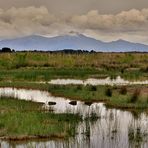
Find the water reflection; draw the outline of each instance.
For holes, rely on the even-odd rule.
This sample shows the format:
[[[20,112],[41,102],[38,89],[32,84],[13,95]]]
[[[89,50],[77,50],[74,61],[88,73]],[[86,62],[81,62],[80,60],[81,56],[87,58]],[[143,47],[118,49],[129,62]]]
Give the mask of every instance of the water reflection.
[[[148,148],[148,143],[147,139],[148,131],[147,129],[148,125],[148,117],[144,112],[138,116],[130,112],[113,109],[107,109],[103,103],[94,103],[89,106],[85,103],[77,100],[77,105],[69,105],[70,100],[64,98],[51,96],[51,94],[45,91],[27,90],[23,89],[7,88],[0,88],[0,95],[11,96],[17,97],[21,99],[37,101],[38,102],[44,102],[46,107],[49,107],[47,102],[56,102],[56,104],[52,107],[56,113],[66,112],[79,113],[83,115],[84,121],[78,124],[77,133],[75,137],[67,140],[59,140],[37,141],[29,141],[22,143],[16,143],[1,141],[1,147],[7,148],[11,147],[24,148],[33,147],[40,148],[44,147],[57,148],[115,148],[123,148],[127,147],[131,148],[135,147]],[[87,120],[87,116],[91,116],[96,114],[98,118],[94,118],[97,120]]]
[[[71,79],[55,79],[48,82],[49,84],[64,85],[72,84],[75,85],[75,84],[79,85],[77,84],[82,85],[133,85],[142,84],[140,85],[144,84],[148,84],[148,80],[142,81],[129,81],[124,79],[119,76],[118,75],[116,79],[112,79],[109,77],[108,77],[104,79],[100,79],[90,78],[85,80]]]

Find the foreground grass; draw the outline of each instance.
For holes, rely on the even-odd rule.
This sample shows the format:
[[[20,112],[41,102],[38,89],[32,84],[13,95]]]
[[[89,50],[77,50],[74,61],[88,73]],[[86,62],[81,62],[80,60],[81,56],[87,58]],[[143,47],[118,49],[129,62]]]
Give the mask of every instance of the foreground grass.
[[[6,139],[13,140],[25,140],[30,138],[64,138],[75,135],[75,129],[79,121],[81,121],[81,117],[79,115],[69,114],[68,113],[62,114],[55,114],[50,112],[46,112],[41,109],[42,108],[42,104],[29,101],[20,100],[11,98],[4,97],[0,97],[0,137]]]
[[[0,53],[0,81],[9,80],[22,81],[26,80],[30,81],[37,81],[41,80],[46,81],[50,80],[54,78],[76,78],[85,79],[91,77],[105,77],[109,76],[114,78],[119,75],[126,79],[139,80],[144,80],[148,79],[148,53],[105,53],[83,54],[63,54],[59,53],[57,54],[43,53],[27,52],[25,53],[22,52],[18,53]]]

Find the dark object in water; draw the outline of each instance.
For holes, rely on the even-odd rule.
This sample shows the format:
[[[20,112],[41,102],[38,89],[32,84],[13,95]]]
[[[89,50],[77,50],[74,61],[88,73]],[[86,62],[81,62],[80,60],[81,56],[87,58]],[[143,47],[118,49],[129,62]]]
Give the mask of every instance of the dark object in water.
[[[77,101],[72,101],[68,103],[71,105],[77,105]]]
[[[88,101],[83,103],[86,105],[90,106],[94,103],[93,102]]]
[[[56,105],[56,102],[48,102],[48,105]]]

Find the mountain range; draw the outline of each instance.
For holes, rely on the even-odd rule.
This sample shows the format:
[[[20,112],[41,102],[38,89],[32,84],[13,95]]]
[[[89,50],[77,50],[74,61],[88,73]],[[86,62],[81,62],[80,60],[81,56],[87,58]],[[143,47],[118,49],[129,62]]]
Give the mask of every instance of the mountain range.
[[[7,47],[20,51],[23,50],[37,50],[50,51],[67,49],[71,49],[78,50],[78,49],[91,51],[91,50],[103,52],[128,52],[132,51],[143,52],[148,52],[148,45],[146,45],[138,43],[134,43],[123,40],[119,40],[110,42],[105,42],[88,37],[81,34],[75,34],[73,35],[64,35],[53,37],[47,37],[39,36],[35,35],[18,38],[5,40],[1,40],[0,43],[0,48]]]

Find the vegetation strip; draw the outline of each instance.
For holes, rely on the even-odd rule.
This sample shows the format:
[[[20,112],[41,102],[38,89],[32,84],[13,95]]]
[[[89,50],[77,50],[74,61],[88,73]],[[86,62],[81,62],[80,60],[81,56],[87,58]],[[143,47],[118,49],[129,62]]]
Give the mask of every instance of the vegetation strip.
[[[34,139],[41,138],[39,139],[56,138],[67,138],[76,134],[76,128],[78,124],[78,123],[82,121],[82,117],[78,114],[74,114],[66,113],[56,114],[47,110],[46,111],[42,109],[42,105],[43,104],[30,101],[28,101],[16,99],[9,97],[1,97],[0,100],[0,139],[5,140],[13,140],[11,141],[19,140],[25,140]]]
[[[88,85],[84,86],[80,85],[56,85],[49,85],[48,91],[50,92],[55,96],[57,96],[69,98],[73,100],[79,100],[87,102],[98,102],[103,101],[109,107],[111,107],[123,109],[148,109],[148,85],[144,85],[124,86],[94,86]]]
[[[25,52],[15,53],[0,53],[0,80],[3,81],[48,81],[52,79],[61,78],[78,78],[82,79],[93,78],[104,78],[108,77],[115,78],[119,75],[123,78],[129,80],[148,80],[148,53],[98,53],[86,54],[88,53],[80,54],[67,54],[59,53],[55,54],[47,53]]]
[[[50,92],[53,96],[62,97],[68,98],[74,101],[79,100],[86,102],[90,104],[94,102],[105,102],[105,104],[109,107],[119,108],[126,109],[147,109],[148,107],[148,85],[144,85],[116,86],[94,86],[88,85],[84,86],[80,85],[59,85],[43,84],[25,83],[21,82],[9,83],[3,82],[5,83],[0,82],[0,87],[13,87],[17,88],[34,89]]]

